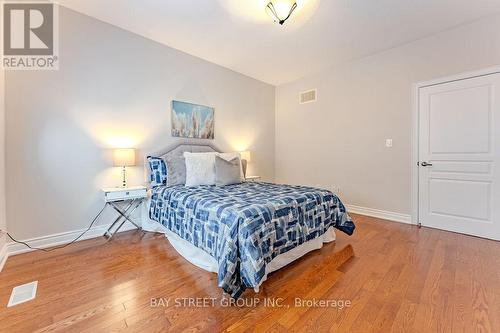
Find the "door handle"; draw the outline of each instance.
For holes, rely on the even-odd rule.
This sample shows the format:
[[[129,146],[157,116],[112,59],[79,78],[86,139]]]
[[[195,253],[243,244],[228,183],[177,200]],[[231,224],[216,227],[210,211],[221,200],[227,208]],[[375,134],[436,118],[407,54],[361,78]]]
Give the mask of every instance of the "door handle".
[[[426,162],[422,162],[421,165],[421,166],[426,167],[430,167],[434,165],[431,163]]]

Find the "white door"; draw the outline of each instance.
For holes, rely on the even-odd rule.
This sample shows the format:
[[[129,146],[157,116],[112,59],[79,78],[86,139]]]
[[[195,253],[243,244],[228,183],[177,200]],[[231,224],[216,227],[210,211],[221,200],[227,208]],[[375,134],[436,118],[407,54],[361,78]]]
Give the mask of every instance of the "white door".
[[[419,88],[419,220],[422,225],[462,233],[493,239],[500,240],[500,74],[493,74],[484,76]]]

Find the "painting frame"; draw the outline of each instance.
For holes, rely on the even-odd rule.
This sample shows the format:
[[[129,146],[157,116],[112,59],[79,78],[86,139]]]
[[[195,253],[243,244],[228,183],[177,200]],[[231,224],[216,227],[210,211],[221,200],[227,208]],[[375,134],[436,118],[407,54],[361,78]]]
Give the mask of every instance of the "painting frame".
[[[171,105],[171,136],[179,138],[198,139],[215,140],[215,108],[204,105],[181,101],[176,100],[172,100]]]

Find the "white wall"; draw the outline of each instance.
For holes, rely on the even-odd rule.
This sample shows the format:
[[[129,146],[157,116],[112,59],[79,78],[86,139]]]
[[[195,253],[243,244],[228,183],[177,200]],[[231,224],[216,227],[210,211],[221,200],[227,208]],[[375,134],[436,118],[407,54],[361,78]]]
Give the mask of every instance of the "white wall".
[[[416,82],[428,80],[467,71],[480,69],[500,64],[500,16],[495,16],[464,26],[369,57],[321,72],[277,88],[276,133],[276,180],[280,182],[316,185],[329,187],[340,186],[341,190],[340,196],[344,202],[359,206],[406,214],[410,214],[411,120],[411,85]],[[318,103],[298,105],[298,93],[312,88],[318,88]],[[395,141],[392,149],[385,148],[385,138],[391,138]]]
[[[3,69],[0,69],[0,229],[5,230],[7,226],[6,219],[6,200],[5,171],[5,96],[4,92],[5,88],[4,81],[4,73]],[[1,268],[2,254],[2,250],[5,244],[5,235],[1,234],[0,237],[0,270]]]
[[[103,204],[99,191],[102,186],[115,186],[120,184],[120,169],[112,167],[110,148],[118,146],[133,146],[147,152],[165,148],[179,141],[170,137],[170,105],[172,99],[192,102],[215,107],[215,145],[225,151],[250,149],[253,153],[249,172],[259,174],[269,181],[274,179],[275,91],[274,87],[151,41],[67,9],[60,8],[60,69],[56,71],[9,71],[6,76],[7,170],[7,214],[10,232],[20,239],[25,239],[85,228]],[[130,170],[130,184],[143,183],[142,166]]]

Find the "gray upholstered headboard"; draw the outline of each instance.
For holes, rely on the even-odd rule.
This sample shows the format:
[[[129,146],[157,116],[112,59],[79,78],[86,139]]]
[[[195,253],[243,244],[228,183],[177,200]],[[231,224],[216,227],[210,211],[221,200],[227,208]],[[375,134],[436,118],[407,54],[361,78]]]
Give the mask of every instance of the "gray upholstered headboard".
[[[221,152],[220,150],[211,145],[207,144],[198,144],[182,143],[163,150],[151,153],[145,155],[144,165],[145,175],[145,180],[148,184],[150,180],[150,172],[147,157],[150,156],[161,157],[159,158],[167,159],[171,157],[177,157],[183,156],[184,152],[190,152],[194,153],[203,152]],[[244,174],[246,174],[246,161],[242,161]]]
[[[179,145],[166,149],[155,154],[149,154],[149,156],[153,156],[160,157],[165,159],[171,157],[179,157],[183,156],[184,152],[190,152],[194,153],[199,152],[222,152],[214,147],[210,145],[188,144],[179,144]]]

